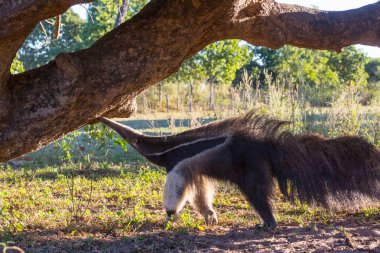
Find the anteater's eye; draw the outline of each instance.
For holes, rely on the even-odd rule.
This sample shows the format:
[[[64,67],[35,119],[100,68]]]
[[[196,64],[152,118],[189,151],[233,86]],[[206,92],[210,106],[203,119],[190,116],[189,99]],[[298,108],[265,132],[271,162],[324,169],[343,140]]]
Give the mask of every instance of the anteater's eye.
[[[132,142],[134,144],[138,143],[137,142],[137,139],[133,139]]]

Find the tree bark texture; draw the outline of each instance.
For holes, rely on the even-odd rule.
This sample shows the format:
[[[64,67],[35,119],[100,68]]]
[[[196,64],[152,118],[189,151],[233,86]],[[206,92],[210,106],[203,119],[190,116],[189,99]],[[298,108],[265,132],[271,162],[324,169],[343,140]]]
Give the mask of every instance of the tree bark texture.
[[[7,91],[10,73],[9,70],[13,59],[27,37],[41,20],[56,16],[66,11],[71,6],[78,3],[91,2],[87,0],[17,0],[0,0],[0,121],[2,119],[9,109],[10,105],[11,94]]]
[[[367,45],[380,46],[380,2],[357,9],[339,12],[329,12],[293,5],[277,3],[271,0],[152,0],[139,14],[116,28],[87,49],[68,54],[61,54],[53,61],[48,64],[21,74],[9,75],[10,63],[23,42],[40,20],[59,15],[72,5],[89,0],[0,0],[0,161],[6,161],[42,147],[54,140],[86,124],[96,122],[100,116],[116,116],[121,113],[131,114],[134,109],[134,98],[142,91],[178,70],[182,62],[212,42],[224,39],[242,39],[252,44],[277,48],[286,44],[307,48],[339,50],[346,46],[359,43]]]

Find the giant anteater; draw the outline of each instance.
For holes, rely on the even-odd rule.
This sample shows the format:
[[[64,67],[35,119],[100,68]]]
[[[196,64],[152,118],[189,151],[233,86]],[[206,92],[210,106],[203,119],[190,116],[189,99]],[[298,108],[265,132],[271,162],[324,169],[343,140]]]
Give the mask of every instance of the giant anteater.
[[[263,220],[264,226],[275,227],[277,223],[273,215],[272,198],[276,180],[282,193],[291,200],[299,199],[301,202],[331,208],[337,208],[378,204],[380,197],[380,150],[360,137],[350,136],[329,139],[316,135],[294,135],[283,129],[286,122],[272,119],[265,116],[258,116],[251,112],[243,116],[220,121],[174,135],[161,137],[146,136],[130,128],[105,118],[100,120],[115,130],[140,153],[153,163],[166,167],[168,173],[164,191],[164,204],[168,217],[177,215],[187,201],[200,213],[204,216],[207,223],[213,224],[218,221],[212,206],[214,191],[214,180],[226,181],[237,185]]]

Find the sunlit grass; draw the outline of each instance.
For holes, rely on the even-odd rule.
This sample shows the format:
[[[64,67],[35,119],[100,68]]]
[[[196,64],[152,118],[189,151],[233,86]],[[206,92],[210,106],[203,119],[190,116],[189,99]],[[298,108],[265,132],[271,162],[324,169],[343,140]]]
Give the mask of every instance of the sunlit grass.
[[[47,234],[54,233],[66,238],[86,238],[90,240],[100,236],[126,236],[136,233],[160,230],[179,232],[203,231],[215,228],[206,225],[202,218],[188,207],[183,211],[178,222],[173,224],[165,224],[164,212],[161,207],[165,172],[155,166],[143,165],[128,166],[123,164],[96,164],[88,170],[77,171],[75,165],[58,167],[45,167],[33,169],[13,169],[2,166],[0,170],[0,202],[2,207],[0,218],[0,233],[1,241],[15,241],[20,245],[26,245],[33,248],[33,242],[37,245],[44,241]],[[280,195],[276,193],[275,204],[277,211],[277,218],[281,225],[311,226],[316,223],[322,223],[327,224],[348,218],[360,221],[367,221],[376,222],[380,214],[380,209],[364,209],[354,213],[341,212],[335,213],[319,209],[313,209],[301,204],[287,202]],[[240,192],[234,186],[221,184],[217,195],[214,204],[219,217],[219,227],[251,227],[260,222]]]

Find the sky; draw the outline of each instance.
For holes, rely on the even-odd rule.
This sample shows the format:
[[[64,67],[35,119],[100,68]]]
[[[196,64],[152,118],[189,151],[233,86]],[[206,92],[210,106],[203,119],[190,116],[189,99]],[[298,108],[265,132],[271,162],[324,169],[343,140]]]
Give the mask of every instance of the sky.
[[[322,10],[346,10],[356,8],[377,2],[379,0],[276,0],[277,2],[284,3],[296,4],[311,7],[316,7]],[[380,47],[374,47],[358,45],[358,47],[362,49],[369,57],[380,58]],[[86,11],[83,7],[77,6],[73,6],[73,10],[83,17],[87,16],[86,15]]]

